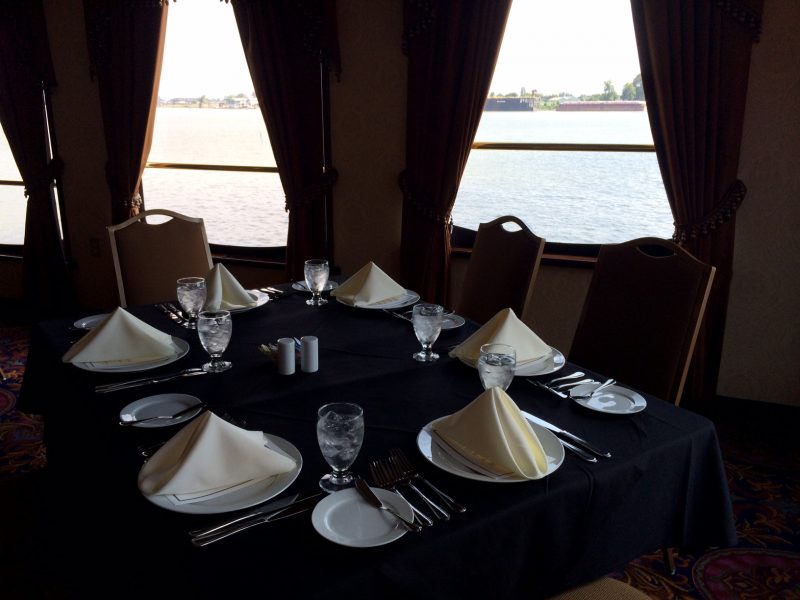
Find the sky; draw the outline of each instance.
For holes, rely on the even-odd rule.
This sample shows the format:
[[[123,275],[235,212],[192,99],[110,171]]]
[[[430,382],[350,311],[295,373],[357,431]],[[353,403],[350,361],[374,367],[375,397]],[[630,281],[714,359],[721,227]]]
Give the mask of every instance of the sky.
[[[519,93],[522,87],[545,94],[568,92],[578,95],[602,92],[605,80],[611,80],[618,92],[639,73],[629,0],[513,0],[503,44],[490,90],[496,93]],[[185,0],[169,4],[168,28],[159,94],[162,98],[207,96],[216,97],[240,93],[251,94],[253,89],[245,61],[231,6],[218,0]]]

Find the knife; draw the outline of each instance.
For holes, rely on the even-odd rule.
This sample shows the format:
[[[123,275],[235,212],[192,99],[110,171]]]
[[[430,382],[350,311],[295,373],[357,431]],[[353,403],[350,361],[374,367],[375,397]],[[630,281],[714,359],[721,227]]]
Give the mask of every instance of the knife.
[[[187,532],[194,537],[206,537],[224,528],[229,527],[249,518],[259,515],[278,511],[294,503],[299,496],[299,492],[292,495],[279,499],[273,501],[246,512],[233,519],[227,519],[209,527],[194,529]]]
[[[288,506],[265,515],[260,515],[230,527],[226,527],[213,534],[202,537],[197,536],[192,538],[192,544],[199,547],[205,546],[240,532],[255,526],[276,521],[303,513],[311,509],[317,504],[320,493],[296,502]]]
[[[95,393],[105,393],[117,391],[145,385],[166,382],[181,377],[187,377],[203,375],[207,372],[198,368],[191,368],[178,372],[156,377],[145,378],[110,384],[103,384],[95,387]]]
[[[156,304],[155,307],[165,315],[172,320],[177,324],[182,326],[186,326],[186,321],[180,316],[173,311],[164,304]]]
[[[159,415],[140,419],[120,420],[118,424],[125,426],[129,426],[160,419],[175,419],[203,406],[203,403],[189,405],[188,406],[176,413],[171,415]],[[128,413],[123,416],[133,416]]]
[[[555,433],[563,436],[594,454],[604,458],[611,458],[611,453],[599,450],[594,446],[585,440],[546,421],[527,412],[522,412],[523,416],[527,419]]]
[[[403,523],[409,531],[422,532],[422,526],[401,516],[394,508],[383,503],[375,494],[366,482],[360,477],[356,477],[355,484],[357,490],[361,495],[369,504],[377,509],[388,512]]]
[[[564,393],[549,387],[538,381],[531,379],[527,379],[528,382],[538,387],[546,390],[558,396],[563,399],[569,399],[570,397]]]

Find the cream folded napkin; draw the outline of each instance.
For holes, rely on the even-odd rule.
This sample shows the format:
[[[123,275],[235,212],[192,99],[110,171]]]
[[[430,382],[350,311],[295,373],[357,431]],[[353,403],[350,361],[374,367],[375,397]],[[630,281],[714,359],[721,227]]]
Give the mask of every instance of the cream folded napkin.
[[[498,477],[509,476],[537,479],[547,474],[548,464],[547,457],[537,436],[514,402],[504,390],[495,387],[487,390],[461,410],[434,423],[432,429],[453,449],[482,470],[486,470]]]
[[[330,293],[344,302],[353,306],[363,306],[402,296],[406,293],[405,288],[398,284],[374,263],[370,262]]]
[[[509,345],[515,348],[517,365],[524,365],[541,359],[550,355],[552,349],[518,318],[512,309],[506,308],[499,312],[468,338],[451,351],[449,355],[454,358],[459,358],[471,365],[476,365],[480,355],[480,348],[483,344],[492,343],[500,343]]]
[[[205,500],[214,495],[240,488],[288,472],[296,467],[295,460],[265,446],[262,432],[243,430],[207,411],[183,428],[163,445],[141,469],[138,479],[139,488],[146,495],[171,495],[173,501],[181,502]]]
[[[206,276],[206,301],[203,310],[227,310],[243,308],[256,305],[257,301],[236,279],[224,265],[216,264]]]
[[[180,351],[173,341],[171,336],[138,319],[119,306],[117,309],[75,343],[62,357],[63,362],[91,363],[108,366],[143,363],[171,357]]]

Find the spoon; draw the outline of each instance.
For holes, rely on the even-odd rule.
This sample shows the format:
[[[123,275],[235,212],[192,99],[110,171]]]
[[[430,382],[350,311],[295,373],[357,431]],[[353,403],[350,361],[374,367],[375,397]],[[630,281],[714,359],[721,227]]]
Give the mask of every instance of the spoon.
[[[547,385],[550,385],[558,381],[567,380],[582,377],[586,374],[580,371],[577,371],[572,374],[556,378],[549,381]]]

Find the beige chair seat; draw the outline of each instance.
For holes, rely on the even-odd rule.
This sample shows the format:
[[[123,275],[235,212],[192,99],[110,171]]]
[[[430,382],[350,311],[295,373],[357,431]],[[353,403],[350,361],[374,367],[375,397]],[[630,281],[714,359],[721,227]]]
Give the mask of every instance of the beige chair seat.
[[[155,209],[146,211],[119,224],[107,227],[109,233],[112,253],[118,288],[120,306],[151,304],[176,299],[176,282],[178,278],[192,276],[205,277],[213,265],[203,220],[199,218],[192,218],[169,210]],[[148,217],[154,216],[170,217],[166,222],[154,224],[147,222]]]
[[[550,598],[549,600],[649,600],[649,596],[633,587],[623,582],[607,577],[598,580],[567,591]]]

